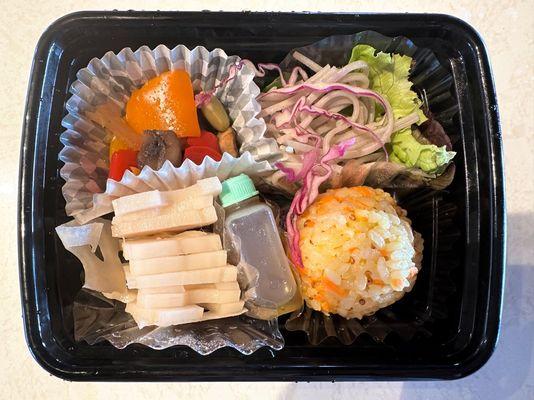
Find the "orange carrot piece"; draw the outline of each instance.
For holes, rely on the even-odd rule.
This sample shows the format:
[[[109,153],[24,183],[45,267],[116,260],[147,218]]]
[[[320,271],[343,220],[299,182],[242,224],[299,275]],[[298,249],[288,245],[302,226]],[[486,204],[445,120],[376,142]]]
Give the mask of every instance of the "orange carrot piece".
[[[342,297],[346,295],[346,290],[342,288],[338,285],[333,282],[329,279],[327,278],[323,278],[323,283],[325,287],[326,288],[331,291]]]

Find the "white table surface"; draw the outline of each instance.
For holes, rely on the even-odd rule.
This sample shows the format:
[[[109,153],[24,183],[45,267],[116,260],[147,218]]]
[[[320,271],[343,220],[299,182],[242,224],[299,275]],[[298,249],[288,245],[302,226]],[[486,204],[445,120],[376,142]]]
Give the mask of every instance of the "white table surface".
[[[534,244],[530,241],[534,236],[534,158],[532,154],[534,135],[532,120],[534,113],[534,1],[507,0],[495,1],[467,0],[413,1],[268,1],[251,0],[213,1],[141,1],[3,0],[0,18],[0,137],[4,141],[0,145],[0,343],[2,347],[0,361],[0,399],[31,399],[35,398],[72,399],[208,399],[348,399],[525,399],[534,398]],[[505,150],[508,220],[508,259],[502,333],[495,354],[480,371],[462,380],[446,382],[274,383],[210,383],[146,384],[68,383],[49,375],[30,356],[23,336],[19,293],[16,225],[19,147],[28,76],[35,45],[40,35],[51,22],[63,15],[77,10],[102,9],[172,10],[178,8],[182,10],[242,10],[382,12],[435,12],[452,14],[467,21],[479,31],[487,44],[496,82]]]

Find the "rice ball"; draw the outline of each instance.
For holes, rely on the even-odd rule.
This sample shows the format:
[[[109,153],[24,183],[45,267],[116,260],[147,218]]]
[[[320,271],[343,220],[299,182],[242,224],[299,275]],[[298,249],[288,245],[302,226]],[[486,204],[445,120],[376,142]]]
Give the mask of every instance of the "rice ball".
[[[406,216],[406,211],[399,207],[391,196],[383,190],[362,186],[329,190],[318,197],[297,220],[303,266],[300,270],[302,292],[307,305],[313,309],[328,314],[333,313],[348,318],[361,318],[393,303],[398,300],[413,287],[420,267],[422,248],[422,240],[418,234],[412,231],[410,220]]]

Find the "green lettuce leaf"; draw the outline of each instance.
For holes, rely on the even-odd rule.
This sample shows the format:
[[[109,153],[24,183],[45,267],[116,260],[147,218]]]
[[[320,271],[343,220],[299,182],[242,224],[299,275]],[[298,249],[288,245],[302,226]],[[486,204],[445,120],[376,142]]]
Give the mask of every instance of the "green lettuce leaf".
[[[419,116],[419,123],[423,122],[427,119],[421,109],[422,103],[415,92],[411,89],[412,84],[408,77],[412,62],[412,58],[408,56],[402,56],[398,54],[389,54],[381,52],[377,52],[373,47],[366,45],[356,45],[352,51],[349,63],[355,61],[361,60],[366,62],[369,66],[370,89],[377,92],[387,99],[391,105],[396,119],[404,117],[414,112],[418,112]]]
[[[438,175],[443,172],[456,153],[452,151],[447,151],[445,146],[438,147],[432,144],[422,144],[416,140],[412,134],[411,128],[407,128],[393,134],[390,145],[390,160],[404,165],[408,167],[416,167],[430,174],[434,174]]]

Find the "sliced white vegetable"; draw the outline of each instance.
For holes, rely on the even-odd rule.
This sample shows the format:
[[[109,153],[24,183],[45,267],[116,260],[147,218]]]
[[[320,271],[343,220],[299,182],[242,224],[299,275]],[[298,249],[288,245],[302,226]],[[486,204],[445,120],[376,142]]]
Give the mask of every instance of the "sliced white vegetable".
[[[219,307],[217,311],[209,311],[205,312],[204,308],[196,305],[192,305],[180,307],[151,309],[142,308],[135,303],[128,304],[126,308],[126,312],[130,313],[140,328],[154,325],[162,327],[196,322],[230,317],[242,314],[247,311],[243,306],[243,302],[235,302],[223,307]]]
[[[188,286],[182,286],[183,291],[171,293],[146,293],[145,289],[138,290],[137,303],[138,305],[145,308],[162,308],[175,307],[194,304],[207,303],[228,303],[240,301],[241,291],[237,282],[229,282],[230,287],[221,286],[225,283]]]
[[[126,260],[135,259],[143,259],[152,258],[156,255],[160,257],[199,253],[220,250],[222,249],[221,239],[218,234],[199,231],[187,231],[176,235],[170,235],[144,238],[142,239],[128,239],[123,241],[123,255]]]
[[[166,212],[156,217],[149,219],[137,219],[121,223],[117,223],[113,222],[112,230],[113,236],[126,238],[135,237],[163,232],[178,232],[210,225],[217,221],[217,215],[214,207],[212,206],[198,210],[190,210],[184,211],[179,205],[179,203],[176,203],[166,209]]]
[[[135,275],[146,275],[176,272],[197,270],[223,266],[227,265],[227,254],[226,250],[218,250],[209,252],[191,254],[174,256],[143,259],[136,259],[130,260],[130,272]]]
[[[126,214],[144,210],[151,208],[155,208],[162,207],[191,198],[208,195],[213,197],[219,195],[222,189],[221,181],[216,177],[211,177],[197,181],[194,185],[185,188],[172,191],[156,191],[158,190],[144,192],[118,198],[112,201],[115,216],[121,216]]]
[[[237,269],[235,266],[227,265],[228,266],[199,270],[187,271],[150,275],[137,276],[130,273],[129,268],[125,268],[126,279],[128,287],[132,289],[137,289],[154,288],[184,285],[200,284],[224,282],[231,282],[237,280]]]
[[[119,216],[115,216],[113,219],[113,225],[121,224],[133,221],[142,220],[148,220],[165,215],[169,213],[176,213],[194,210],[199,210],[210,207],[213,203],[213,197],[209,195],[205,195],[197,197],[187,198],[181,201],[171,201],[163,207],[151,208],[134,212]]]

